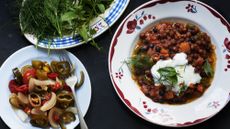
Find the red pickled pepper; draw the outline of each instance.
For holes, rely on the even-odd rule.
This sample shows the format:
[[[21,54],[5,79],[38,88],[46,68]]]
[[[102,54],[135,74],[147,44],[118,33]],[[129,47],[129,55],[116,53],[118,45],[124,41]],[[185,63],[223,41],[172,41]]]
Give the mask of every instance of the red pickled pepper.
[[[58,76],[58,74],[56,73],[50,73],[46,75],[49,76],[47,77],[53,80],[55,80]]]
[[[23,82],[24,84],[28,84],[30,79],[30,78],[34,78],[36,75],[36,70],[34,69],[30,69],[26,71],[23,75]]]
[[[51,88],[53,92],[55,92],[63,87],[61,85],[59,82],[56,82],[55,85],[52,85]]]
[[[11,80],[9,83],[9,88],[11,92],[12,93],[16,93],[21,92],[25,94],[28,93],[28,85],[26,84],[20,86],[16,84],[18,83],[15,82],[15,80]]]

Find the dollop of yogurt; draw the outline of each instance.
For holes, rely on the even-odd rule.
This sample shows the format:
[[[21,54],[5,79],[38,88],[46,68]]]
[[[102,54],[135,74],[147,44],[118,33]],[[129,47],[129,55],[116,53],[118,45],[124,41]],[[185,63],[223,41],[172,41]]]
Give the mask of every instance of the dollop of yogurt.
[[[174,84],[174,86],[172,88],[173,91],[177,93],[177,92],[181,92],[180,91],[181,86],[179,85],[183,83],[186,88],[191,84],[195,84],[200,83],[201,78],[200,74],[196,73],[195,74],[195,69],[192,65],[188,65],[187,55],[184,53],[178,53],[172,58],[174,59],[163,60],[159,60],[156,64],[152,66],[151,71],[151,73],[154,79],[156,87],[158,85],[160,85],[159,79],[160,77],[160,73],[159,75],[158,71],[160,68],[171,67],[175,68],[176,72],[178,73],[177,78],[177,84]],[[167,85],[167,82],[163,83],[165,85]]]

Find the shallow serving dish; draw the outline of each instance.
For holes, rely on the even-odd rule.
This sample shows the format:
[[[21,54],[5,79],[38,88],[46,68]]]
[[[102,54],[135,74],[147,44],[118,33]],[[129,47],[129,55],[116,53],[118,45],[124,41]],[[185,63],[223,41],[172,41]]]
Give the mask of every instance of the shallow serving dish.
[[[54,53],[51,53],[48,57],[47,50],[43,49],[36,49],[33,45],[26,47],[19,50],[9,57],[3,64],[0,69],[1,80],[0,81],[1,85],[0,90],[0,96],[1,106],[0,115],[2,119],[10,128],[15,129],[39,129],[41,128],[34,127],[29,123],[31,122],[22,122],[22,121],[9,102],[10,91],[8,87],[9,81],[13,78],[12,69],[16,67],[22,68],[21,67],[26,65],[31,64],[31,60],[35,59],[50,62],[53,60],[59,60],[58,56]],[[91,85],[90,81],[89,76],[84,66],[77,57],[76,57],[72,54],[69,52],[62,50],[63,51],[67,53],[67,54],[70,58],[72,62],[76,63],[77,68],[76,69],[77,76],[80,77],[80,71],[83,71],[85,76],[85,81],[81,88],[77,90],[77,95],[81,110],[84,116],[85,116],[89,107],[91,99]],[[66,125],[67,129],[72,129],[76,127],[79,123],[79,120],[77,116],[75,121],[71,123]]]
[[[107,10],[102,14],[96,18],[92,20],[91,24],[91,28],[94,30],[96,30],[96,34],[93,35],[93,39],[97,37],[107,30],[116,22],[123,13],[127,7],[129,3],[130,0],[114,0],[113,2]],[[73,37],[72,35],[68,36],[63,36],[63,38],[54,38],[52,41],[51,45],[49,45],[50,40],[43,40],[41,41],[37,44],[37,38],[30,34],[24,34],[27,40],[31,42],[32,44],[36,45],[36,44],[40,47],[44,48],[55,49],[62,49],[71,48],[83,44],[84,42],[80,36],[78,34],[73,40],[72,36]]]
[[[123,21],[117,30],[112,40],[109,53],[109,60],[108,58],[110,76],[114,87],[118,95],[127,107],[138,116],[149,122],[160,125],[174,127],[191,126],[202,122],[210,118],[219,112],[230,100],[230,88],[228,84],[228,77],[230,77],[229,65],[230,53],[230,25],[219,13],[209,6],[204,3],[197,1],[191,1],[167,0],[163,1],[157,0],[155,1],[150,1],[142,5],[129,14]],[[206,32],[211,38],[211,40],[215,48],[217,58],[214,78],[211,85],[201,97],[189,103],[178,105],[161,104],[153,102],[150,98],[146,97],[132,78],[128,66],[123,62],[130,58],[136,42],[138,41],[140,33],[147,29],[150,26],[162,20],[165,21],[181,21],[195,24],[204,32]]]

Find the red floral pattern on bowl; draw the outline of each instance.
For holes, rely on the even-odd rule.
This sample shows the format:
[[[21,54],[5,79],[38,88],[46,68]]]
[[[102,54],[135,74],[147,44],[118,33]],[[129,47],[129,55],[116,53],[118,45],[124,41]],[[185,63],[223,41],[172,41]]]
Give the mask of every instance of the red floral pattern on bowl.
[[[155,18],[155,16],[153,16],[150,14],[145,14],[144,10],[139,17],[137,14],[135,17],[135,19],[128,21],[126,28],[127,26],[127,32],[125,33],[129,34],[133,33],[136,29],[139,30],[141,29],[141,25],[143,25],[146,20],[154,20]]]

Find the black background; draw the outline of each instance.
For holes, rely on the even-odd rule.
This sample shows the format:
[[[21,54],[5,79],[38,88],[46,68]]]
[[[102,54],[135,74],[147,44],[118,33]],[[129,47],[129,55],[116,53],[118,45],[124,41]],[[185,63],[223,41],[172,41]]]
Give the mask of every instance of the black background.
[[[91,104],[85,119],[90,129],[165,129],[166,127],[155,125],[147,122],[138,117],[129,110],[122,102],[117,95],[112,85],[109,77],[108,66],[107,62],[110,43],[114,33],[121,22],[131,11],[143,3],[147,2],[149,0],[130,0],[129,6],[119,20],[112,26],[110,30],[100,36],[96,40],[103,48],[103,52],[100,52],[95,48],[87,44],[76,47],[68,50],[78,57],[82,62],[85,66],[89,73],[92,84],[92,99]],[[17,11],[12,7],[13,3],[11,0],[0,0],[0,65],[12,54],[19,49],[26,46],[31,45],[24,37],[20,31],[19,26],[14,19],[17,15]],[[197,125],[191,127],[187,127],[187,129],[230,129],[230,102],[222,111],[212,118],[207,121]],[[224,16],[230,22],[230,8],[228,0],[201,0],[211,6]],[[8,129],[7,125],[0,119],[0,129]],[[0,80],[3,75],[0,75]],[[181,114],[182,116],[187,114]],[[81,129],[78,126],[77,129]],[[1,105],[0,108],[1,111]]]

